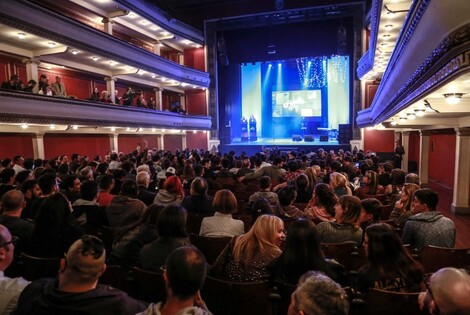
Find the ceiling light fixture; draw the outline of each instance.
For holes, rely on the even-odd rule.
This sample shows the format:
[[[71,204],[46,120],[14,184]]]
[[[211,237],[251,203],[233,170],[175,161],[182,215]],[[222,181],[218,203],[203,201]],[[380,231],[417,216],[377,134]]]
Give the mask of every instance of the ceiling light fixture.
[[[108,63],[112,66],[114,66],[118,63],[114,61],[111,61]]]
[[[48,42],[48,46],[51,48],[55,46],[56,44],[53,42]]]
[[[115,127],[111,127],[111,131],[115,132],[114,131],[117,129]]]
[[[73,125],[72,128],[73,130],[77,130],[78,128],[78,126],[77,125]]]
[[[23,123],[22,125],[21,123],[21,128],[23,129],[27,129],[29,127],[27,123]]]
[[[399,119],[402,123],[403,122],[407,121],[407,117],[403,116],[399,117]]]
[[[449,104],[454,105],[459,103],[460,101],[460,100],[464,94],[465,93],[446,93],[448,94],[443,94],[443,95],[445,98],[446,103]]]
[[[416,119],[416,115],[413,111],[412,113],[407,113],[407,118],[411,120],[412,120]]]
[[[24,33],[18,33],[17,35],[19,39],[24,39],[26,36],[26,34]]]
[[[50,127],[50,129],[54,129],[57,127],[53,124],[51,124]]]
[[[77,55],[78,53],[78,51],[77,50],[73,50],[71,51],[73,55]]]
[[[386,39],[390,38],[391,35],[389,34],[385,34],[384,33],[383,38]]]
[[[393,26],[392,24],[389,24],[385,25],[385,27],[386,30],[390,30],[394,27]]]
[[[127,126],[126,131],[130,131],[130,127],[128,127]]]
[[[92,58],[93,61],[97,61],[98,59],[98,57],[94,56]]]
[[[414,109],[415,115],[418,117],[423,117],[425,113],[425,109],[421,108],[416,108],[418,109]]]
[[[397,125],[397,123],[392,117],[391,120],[390,124],[393,126]]]

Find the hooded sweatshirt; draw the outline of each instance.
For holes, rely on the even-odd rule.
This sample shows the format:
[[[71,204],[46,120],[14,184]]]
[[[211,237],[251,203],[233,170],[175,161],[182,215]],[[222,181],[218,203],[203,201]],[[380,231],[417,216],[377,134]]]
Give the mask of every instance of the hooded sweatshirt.
[[[403,232],[402,238],[403,244],[410,244],[412,249],[422,250],[425,246],[430,245],[451,248],[455,246],[456,232],[454,222],[450,219],[445,217],[438,211],[427,212],[419,213],[410,217],[406,223]]]
[[[141,201],[135,198],[123,195],[118,195],[112,198],[111,203],[107,206],[105,210],[108,220],[110,226],[116,228],[124,226],[129,225],[138,221],[143,215],[147,208],[147,206]]]
[[[188,307],[181,310],[176,313],[175,315],[213,315],[210,311],[194,306],[190,307]],[[151,303],[147,309],[143,312],[136,315],[161,315],[161,311],[160,311],[163,304],[164,303],[160,302],[156,304]]]

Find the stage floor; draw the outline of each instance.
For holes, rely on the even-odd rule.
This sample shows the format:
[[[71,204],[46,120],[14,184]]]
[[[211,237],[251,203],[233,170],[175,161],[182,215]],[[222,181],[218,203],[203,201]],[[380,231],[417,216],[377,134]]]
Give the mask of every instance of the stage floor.
[[[219,149],[221,152],[226,153],[232,150],[238,155],[243,152],[252,155],[265,149],[272,149],[276,147],[282,151],[298,151],[302,150],[306,151],[315,151],[321,148],[325,150],[334,150],[336,153],[340,148],[346,151],[351,150],[350,144],[339,144],[337,140],[330,139],[329,141],[319,141],[319,137],[315,137],[313,142],[305,141],[293,141],[292,138],[260,138],[256,141],[243,141],[239,138],[234,138],[230,144],[220,144]]]

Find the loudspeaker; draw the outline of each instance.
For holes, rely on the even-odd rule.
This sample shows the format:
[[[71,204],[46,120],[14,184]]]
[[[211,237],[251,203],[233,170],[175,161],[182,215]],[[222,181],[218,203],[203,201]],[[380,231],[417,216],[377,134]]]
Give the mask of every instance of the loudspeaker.
[[[299,135],[294,134],[292,137],[292,141],[302,141],[302,137]]]
[[[349,144],[352,139],[352,129],[350,124],[339,124],[338,127],[338,140],[339,144]]]
[[[312,135],[304,135],[304,141],[307,142],[313,142],[314,140],[314,136]]]
[[[321,135],[319,140],[322,142],[328,142],[329,138],[328,135]]]

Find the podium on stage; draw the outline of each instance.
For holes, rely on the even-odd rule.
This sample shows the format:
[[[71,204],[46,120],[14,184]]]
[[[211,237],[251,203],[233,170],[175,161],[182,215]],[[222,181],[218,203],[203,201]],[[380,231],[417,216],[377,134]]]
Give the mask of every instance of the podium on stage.
[[[249,135],[250,141],[257,141],[257,124],[256,120],[253,115],[251,115],[249,121]]]
[[[248,120],[243,116],[241,120],[241,141],[247,141],[249,140],[248,125]]]

